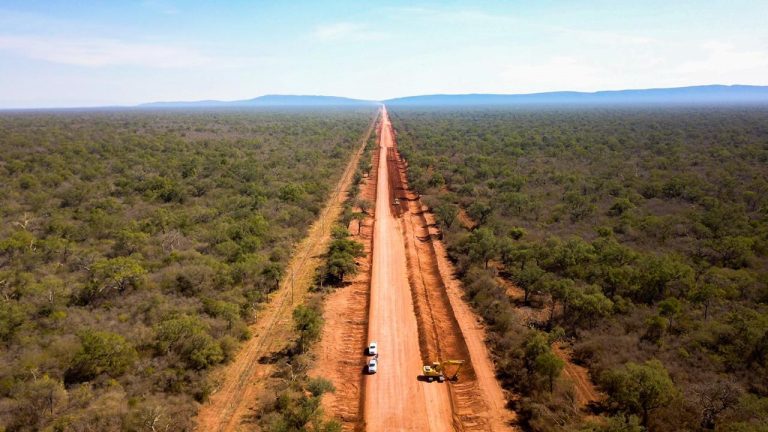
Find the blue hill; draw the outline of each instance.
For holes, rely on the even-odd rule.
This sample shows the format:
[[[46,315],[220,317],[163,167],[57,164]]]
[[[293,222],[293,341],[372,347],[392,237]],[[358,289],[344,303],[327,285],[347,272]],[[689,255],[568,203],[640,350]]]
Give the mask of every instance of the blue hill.
[[[229,101],[208,100],[183,102],[156,102],[139,105],[139,107],[172,108],[269,107],[342,107],[369,106],[383,103],[393,106],[517,106],[540,105],[745,105],[768,104],[768,86],[731,85],[707,85],[686,87],[588,92],[573,92],[569,91],[523,94],[439,94],[414,96],[390,99],[381,102],[331,96],[303,95],[267,95],[245,100]]]
[[[674,88],[588,92],[554,92],[527,94],[461,94],[457,95],[443,94],[405,97],[386,100],[385,104],[395,106],[473,106],[516,105],[667,105],[760,104],[768,104],[768,86],[725,85],[709,85]]]
[[[337,106],[361,106],[378,104],[377,102],[340,97],[328,96],[304,95],[266,95],[251,99],[232,101],[223,101],[211,100],[180,102],[156,102],[143,104],[139,107],[178,108],[193,108],[198,107],[202,108],[221,107],[303,107],[324,106],[328,107]]]

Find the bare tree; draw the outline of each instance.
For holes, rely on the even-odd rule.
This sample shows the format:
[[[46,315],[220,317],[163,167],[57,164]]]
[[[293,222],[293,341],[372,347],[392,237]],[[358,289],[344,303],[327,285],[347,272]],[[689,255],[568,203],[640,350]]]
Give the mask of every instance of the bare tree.
[[[738,403],[741,390],[733,381],[717,380],[700,383],[693,386],[694,403],[700,408],[701,414],[701,422],[700,424],[703,429],[714,430],[716,425],[717,419],[720,414]]]

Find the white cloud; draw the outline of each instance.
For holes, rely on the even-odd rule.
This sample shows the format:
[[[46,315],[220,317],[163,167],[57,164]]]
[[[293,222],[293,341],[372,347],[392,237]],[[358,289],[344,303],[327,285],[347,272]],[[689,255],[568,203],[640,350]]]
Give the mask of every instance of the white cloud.
[[[536,63],[509,64],[502,72],[502,77],[506,87],[515,92],[531,92],[550,91],[555,89],[562,90],[590,90],[605,84],[608,73],[601,68],[582,59],[568,56],[556,56],[542,62]]]
[[[768,51],[717,42],[707,42],[696,46],[681,44],[661,48],[655,45],[655,49],[643,50],[627,49],[630,54],[623,56],[611,56],[600,50],[593,50],[578,56],[552,56],[539,59],[521,58],[504,66],[499,75],[504,88],[509,92],[537,92],[557,90],[591,91],[633,88],[668,87],[709,84],[763,84],[768,70]]]
[[[597,45],[622,46],[632,47],[641,46],[645,46],[660,43],[657,39],[650,37],[615,31],[594,30],[566,27],[543,25],[541,28],[580,43],[587,43]]]
[[[733,81],[734,77],[746,74],[759,74],[755,77],[768,73],[768,50],[763,51],[738,49],[732,45],[719,42],[706,42],[699,47],[700,57],[686,61],[672,68],[670,72],[675,75],[683,77],[687,76],[704,75],[714,77],[719,80]]]
[[[361,24],[348,22],[339,22],[335,23],[317,26],[312,33],[314,38],[323,41],[352,40],[380,40],[386,37],[384,33],[373,31],[366,26]]]
[[[6,36],[0,35],[0,50],[11,52],[19,56],[56,63],[92,67],[117,66],[138,66],[160,68],[179,68],[211,64],[215,60],[194,49],[179,46],[157,43],[144,43],[128,42],[117,39],[93,38],[84,39],[80,38],[67,38],[24,36]]]

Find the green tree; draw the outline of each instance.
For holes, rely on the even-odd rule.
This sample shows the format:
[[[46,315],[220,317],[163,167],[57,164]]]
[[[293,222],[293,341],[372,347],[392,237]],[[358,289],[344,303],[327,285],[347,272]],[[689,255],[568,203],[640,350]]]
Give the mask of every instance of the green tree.
[[[123,255],[130,255],[139,252],[146,243],[149,238],[147,233],[126,228],[118,231],[115,236],[117,238],[113,249],[116,254]]]
[[[467,214],[480,226],[487,224],[488,219],[492,213],[493,209],[489,203],[478,201],[477,200],[467,208]]]
[[[16,333],[28,320],[24,307],[15,300],[0,300],[0,340],[8,343]]]
[[[537,287],[542,291],[550,295],[550,312],[549,323],[553,321],[556,308],[558,304],[562,304],[563,313],[563,317],[567,318],[571,302],[577,294],[575,281],[567,278],[559,278],[549,274],[539,280]]]
[[[322,316],[318,308],[311,305],[300,305],[293,310],[294,328],[299,332],[299,339],[298,343],[300,352],[304,352],[309,345],[318,339],[321,333],[323,321]]]
[[[538,355],[535,360],[535,370],[541,375],[547,378],[549,386],[549,392],[554,391],[554,383],[556,379],[560,374],[565,364],[565,362],[552,352],[548,351]]]
[[[693,284],[693,279],[694,273],[691,267],[681,261],[677,258],[669,255],[662,255],[660,256],[645,256],[640,259],[637,285],[638,291],[634,296],[639,300],[649,304],[667,297],[671,287],[681,286],[683,291],[687,291],[689,287]]]
[[[620,216],[626,212],[634,207],[631,201],[625,198],[617,198],[614,202],[607,213],[612,216]]]
[[[728,277],[726,273],[716,268],[712,268],[706,272],[690,293],[690,297],[692,301],[703,306],[704,310],[704,319],[707,320],[709,315],[709,310],[712,304],[726,296],[726,290],[732,286],[732,282]]]
[[[449,203],[442,203],[435,207],[434,211],[436,222],[440,225],[445,229],[450,229],[457,217],[459,212],[459,208],[455,204]]]
[[[115,257],[117,258],[102,259],[95,262],[92,267],[92,271],[94,284],[90,292],[91,297],[96,297],[105,295],[111,291],[121,292],[129,287],[138,285],[146,271],[138,259],[131,257]]]
[[[546,272],[540,268],[535,263],[531,263],[519,270],[516,269],[510,272],[514,281],[524,290],[524,304],[528,305],[531,292],[535,289],[539,289],[543,291],[547,292],[549,288],[543,288],[541,283],[542,279],[546,274]]]
[[[133,346],[122,335],[104,331],[86,330],[79,333],[80,348],[74,357],[66,373],[67,381],[72,382],[81,382],[90,380],[102,374],[106,374],[113,377],[120,376],[136,362],[138,355]]]
[[[659,303],[659,314],[669,320],[669,327],[674,329],[675,321],[680,314],[682,310],[682,306],[681,302],[677,299],[673,297],[669,297]]]
[[[360,243],[343,237],[337,238],[331,242],[322,275],[323,280],[330,279],[339,283],[343,283],[345,275],[356,274],[357,270],[356,259],[364,255],[364,246]]]
[[[196,369],[204,369],[223,361],[225,357],[220,344],[215,341],[207,331],[207,326],[197,316],[181,315],[164,320],[155,327],[155,337],[157,350],[162,353],[177,353],[189,367]]]
[[[324,378],[320,377],[311,378],[307,384],[307,388],[314,397],[319,397],[326,393],[331,392],[335,392],[335,388],[332,383],[328,380]]]
[[[534,331],[528,334],[523,345],[523,358],[529,374],[535,372],[536,359],[541,355],[551,351],[550,342],[545,332],[538,331]]]
[[[589,326],[594,326],[595,321],[607,317],[612,313],[613,307],[613,302],[602,294],[596,286],[590,286],[580,291],[576,291],[573,299],[571,303],[571,308],[575,315],[575,322],[578,323],[586,321]]]
[[[350,254],[341,252],[337,252],[330,255],[325,266],[325,278],[331,278],[339,283],[343,283],[345,276],[352,274],[353,276],[357,271],[357,267],[355,257]]]
[[[361,212],[353,212],[351,216],[352,220],[358,221],[357,222],[357,235],[360,235],[363,224],[363,222],[366,218],[367,217],[365,213]]]
[[[482,262],[487,269],[489,261],[495,258],[498,253],[498,244],[495,236],[492,230],[484,226],[473,231],[469,236],[467,240],[467,247],[469,258],[474,262]]]
[[[369,215],[369,211],[373,208],[373,206],[371,202],[366,200],[361,199],[356,201],[356,205],[361,211],[362,212]]]
[[[47,374],[41,377],[37,377],[32,380],[18,383],[14,391],[16,402],[17,418],[23,419],[24,426],[33,428],[35,430],[41,430],[44,423],[47,419],[55,418],[64,406],[67,400],[67,393],[62,382],[51,378]],[[20,431],[26,428],[19,428]]]
[[[665,335],[670,324],[668,319],[662,316],[652,316],[645,320],[646,331],[642,338],[658,344]]]
[[[260,274],[267,287],[270,292],[276,290],[279,286],[281,278],[283,274],[283,267],[280,263],[276,262],[268,262],[262,270]]]
[[[677,394],[677,390],[666,369],[659,361],[654,359],[641,364],[630,362],[625,367],[605,372],[601,380],[604,388],[609,396],[609,402],[628,416],[633,414],[640,416],[642,426],[649,428],[650,416],[653,410],[667,405]]]

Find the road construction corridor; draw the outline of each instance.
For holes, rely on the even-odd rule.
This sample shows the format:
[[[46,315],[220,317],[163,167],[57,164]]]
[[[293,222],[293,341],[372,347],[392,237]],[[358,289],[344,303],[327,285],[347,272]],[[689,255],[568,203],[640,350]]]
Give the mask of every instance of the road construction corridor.
[[[422,364],[418,338],[419,334],[409,285],[403,233],[400,224],[394,213],[393,201],[394,195],[390,188],[387,149],[394,146],[391,126],[386,109],[383,109],[375,213],[369,323],[369,339],[379,343],[379,362],[378,373],[366,377],[364,413],[366,431],[416,430],[447,431],[453,430],[452,410],[448,386],[435,383],[431,384],[417,380]]]

